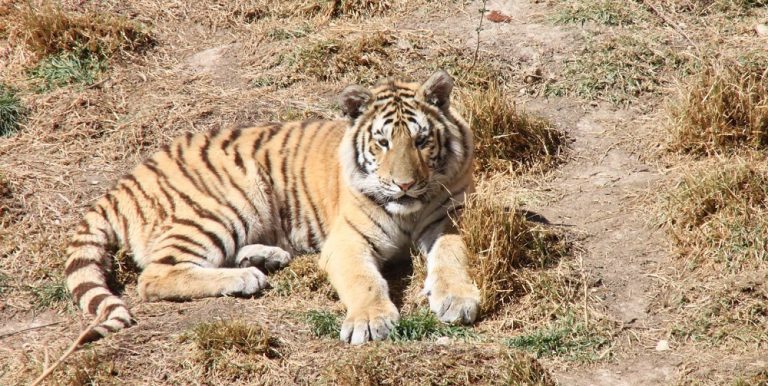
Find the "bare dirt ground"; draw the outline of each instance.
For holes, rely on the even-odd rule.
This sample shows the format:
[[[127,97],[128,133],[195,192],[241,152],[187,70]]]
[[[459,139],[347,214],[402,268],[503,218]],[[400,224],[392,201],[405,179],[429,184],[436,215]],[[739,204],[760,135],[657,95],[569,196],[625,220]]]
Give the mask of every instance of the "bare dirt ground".
[[[293,70],[296,64],[285,64],[295,41],[270,39],[266,33],[292,26],[302,44],[334,37],[381,31],[395,34],[398,66],[404,58],[417,58],[405,74],[418,79],[433,70],[441,56],[430,44],[446,44],[470,58],[477,44],[480,2],[413,2],[381,16],[343,19],[295,18],[249,23],[241,5],[197,5],[157,0],[124,4],[109,1],[101,7],[153,26],[158,43],[145,54],[136,54],[113,66],[104,81],[81,89],[73,86],[40,94],[29,91],[22,95],[31,112],[23,130],[11,137],[0,138],[0,170],[11,182],[21,213],[12,221],[3,221],[0,275],[0,384],[27,384],[71,342],[88,322],[58,291],[64,259],[61,246],[80,213],[118,177],[146,155],[182,132],[207,130],[247,121],[335,115],[333,96],[354,78],[341,73],[319,82]],[[500,23],[483,20],[478,60],[492,61],[506,76],[506,88],[521,109],[547,118],[571,139],[565,161],[552,171],[515,177],[500,176],[508,188],[502,192],[557,226],[567,229],[578,241],[572,261],[589,277],[585,296],[615,328],[598,358],[575,360],[544,354],[537,360],[559,385],[593,385],[729,384],[768,368],[761,346],[703,346],[670,337],[676,311],[652,306],[680,276],[679,265],[664,232],[654,225],[653,194],[668,187],[677,170],[655,159],[665,91],[631,99],[623,104],[577,96],[544,95],[545,83],[563,81],[566,61],[582,55],[587,33],[611,34],[595,27],[554,23],[562,4],[555,1],[508,0],[487,2],[486,8],[511,17]],[[433,372],[473,367],[486,372],[447,380],[451,383],[497,383],[503,340],[492,337],[517,335],[520,331],[496,331],[504,316],[481,320],[474,329],[493,338],[468,342],[454,341],[446,346],[432,342],[375,344],[367,348],[351,348],[331,338],[316,338],[304,315],[308,309],[342,312],[339,302],[322,295],[299,292],[285,297],[274,291],[253,299],[220,298],[180,303],[142,303],[128,284],[125,293],[139,324],[78,354],[49,383],[88,382],[99,384],[307,384],[345,382],[329,369],[339,365],[357,369],[348,362],[378,351],[395,358],[408,352],[423,359],[416,366],[442,365]],[[199,354],[187,336],[194,326],[215,317],[261,323],[279,342],[280,359],[232,356],[227,364],[200,365]],[[10,38],[0,41],[3,77],[23,89],[25,55]],[[681,41],[677,32],[660,22],[658,29]],[[657,350],[658,341],[672,342],[669,348]],[[400,72],[402,67],[382,67],[377,70]],[[376,358],[380,366],[396,365]]]

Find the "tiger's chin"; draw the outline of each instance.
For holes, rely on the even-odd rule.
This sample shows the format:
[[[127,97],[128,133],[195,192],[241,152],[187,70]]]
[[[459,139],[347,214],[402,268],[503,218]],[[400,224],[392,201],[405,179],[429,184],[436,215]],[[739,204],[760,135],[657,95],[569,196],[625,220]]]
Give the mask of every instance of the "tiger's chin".
[[[401,196],[403,197],[386,202],[385,208],[389,213],[399,215],[406,215],[411,214],[418,211],[423,208],[423,203],[420,199],[407,196]]]

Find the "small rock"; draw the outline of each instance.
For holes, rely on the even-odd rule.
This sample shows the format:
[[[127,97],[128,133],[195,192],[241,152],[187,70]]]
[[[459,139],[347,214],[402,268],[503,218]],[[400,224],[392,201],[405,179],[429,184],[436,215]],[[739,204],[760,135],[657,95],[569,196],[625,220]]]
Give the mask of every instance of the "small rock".
[[[527,89],[525,88],[521,88],[518,93],[518,96],[523,96],[527,94]]]
[[[443,337],[439,337],[436,341],[436,344],[441,345],[449,345],[452,343],[452,339],[450,337],[444,336]]]
[[[95,180],[91,180],[93,181],[90,181],[91,185],[98,185],[99,183],[99,182]]]
[[[760,23],[755,26],[754,29],[758,36],[768,36],[768,25],[764,24],[765,23]]]
[[[657,343],[656,347],[656,351],[665,351],[670,350],[669,342],[666,340],[659,340]]]

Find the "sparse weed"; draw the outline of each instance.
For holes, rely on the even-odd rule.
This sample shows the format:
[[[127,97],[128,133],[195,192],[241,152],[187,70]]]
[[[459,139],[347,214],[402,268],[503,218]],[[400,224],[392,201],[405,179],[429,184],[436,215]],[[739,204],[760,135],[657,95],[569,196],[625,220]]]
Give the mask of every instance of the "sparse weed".
[[[52,282],[46,282],[36,286],[28,286],[26,287],[35,298],[36,300],[36,307],[39,309],[43,309],[50,308],[55,305],[71,298],[70,294],[63,281],[54,281]]]
[[[341,316],[332,312],[324,311],[317,311],[313,310],[306,313],[306,321],[310,324],[313,334],[318,337],[338,338],[341,327]]]
[[[768,5],[768,0],[663,0],[662,2],[667,8],[677,12],[689,13],[700,16],[718,14],[726,14],[733,16],[743,15],[749,12],[750,8],[763,7]]]
[[[578,23],[593,22],[605,25],[614,26],[625,26],[634,24],[646,16],[644,11],[631,2],[616,0],[571,0],[563,2],[561,10],[555,20],[559,23]]]
[[[6,136],[15,133],[19,128],[19,126],[25,115],[25,110],[20,99],[18,97],[15,90],[5,85],[0,84],[0,136]]]
[[[68,368],[68,370],[61,381],[61,384],[76,385],[89,385],[114,384],[115,377],[119,375],[116,368],[114,360],[110,360],[103,355],[100,355],[94,351],[90,350],[80,355]]]
[[[706,165],[684,176],[677,186],[662,198],[661,219],[675,243],[679,255],[684,258],[690,270],[709,267],[720,271],[737,272],[768,267],[768,252],[765,248],[768,237],[768,171],[763,165],[763,156],[759,155],[733,158]]]
[[[546,120],[520,111],[508,98],[499,85],[492,82],[488,88],[463,94],[460,99],[459,108],[475,135],[475,154],[478,168],[482,173],[517,172],[528,171],[533,168],[544,170],[553,165],[560,159],[566,145],[566,137],[563,131],[556,129]]]
[[[30,70],[30,77],[41,82],[38,88],[41,92],[72,84],[92,85],[98,77],[106,68],[106,63],[101,59],[87,50],[83,49],[73,51],[66,51],[46,58],[39,62],[37,66]]]
[[[555,83],[546,85],[546,94],[559,96],[568,95],[576,95],[592,99],[605,99],[617,104],[624,103],[630,98],[659,92],[661,87],[668,83],[672,74],[685,66],[688,62],[671,45],[651,36],[635,33],[631,34],[625,33],[602,40],[591,38],[587,43],[586,48],[574,58],[566,62],[562,79]]]
[[[681,342],[690,341],[700,344],[721,347],[736,343],[740,345],[753,345],[758,349],[768,343],[768,332],[764,327],[768,320],[768,287],[765,283],[765,278],[768,274],[766,270],[733,275],[723,280],[717,281],[710,274],[708,280],[700,280],[676,293],[674,298],[667,300],[665,306],[679,311],[682,316],[674,321],[671,331],[671,336]]]
[[[611,341],[609,335],[601,332],[596,325],[589,325],[582,321],[577,321],[572,313],[551,323],[543,328],[528,332],[523,335],[509,339],[507,343],[510,347],[521,349],[534,353],[537,358],[551,356],[565,357],[572,360],[587,361],[593,361],[602,358],[601,350],[605,352]]]
[[[669,145],[670,150],[703,155],[708,155],[732,151],[741,148],[762,149],[768,145],[768,79],[768,71],[764,65],[768,60],[768,55],[763,54],[745,55],[740,61],[711,61],[703,65],[695,75],[679,86],[679,97],[668,109],[671,120],[669,127],[670,136]]]

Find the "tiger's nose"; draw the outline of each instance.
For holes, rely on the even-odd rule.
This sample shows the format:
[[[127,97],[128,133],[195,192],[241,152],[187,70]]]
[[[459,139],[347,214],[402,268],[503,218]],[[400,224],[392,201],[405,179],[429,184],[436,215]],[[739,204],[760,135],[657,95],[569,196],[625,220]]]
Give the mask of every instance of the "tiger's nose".
[[[405,183],[395,181],[395,184],[401,188],[401,190],[405,192],[406,191],[415,184],[415,180],[411,180],[408,182],[403,182]]]

